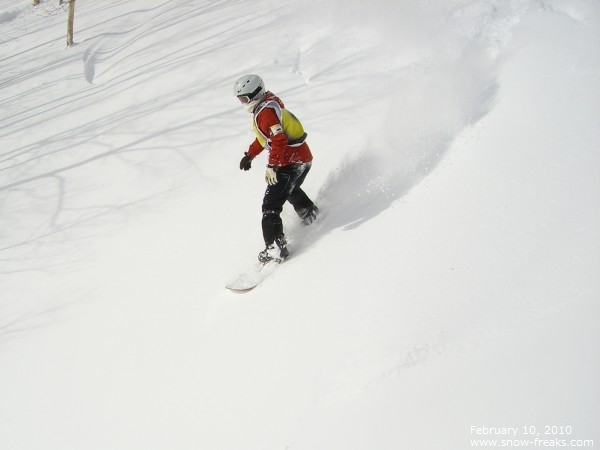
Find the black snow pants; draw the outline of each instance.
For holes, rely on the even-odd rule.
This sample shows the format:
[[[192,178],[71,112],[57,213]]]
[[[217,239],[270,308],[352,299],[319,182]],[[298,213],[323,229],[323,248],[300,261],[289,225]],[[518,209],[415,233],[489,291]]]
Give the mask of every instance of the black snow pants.
[[[311,167],[311,162],[282,167],[277,170],[277,183],[274,185],[269,185],[266,190],[264,195],[262,207],[262,228],[265,244],[268,246],[274,243],[276,237],[284,236],[282,220],[280,216],[285,202],[289,201],[298,215],[302,218],[306,212],[312,208],[314,204],[301,187]]]

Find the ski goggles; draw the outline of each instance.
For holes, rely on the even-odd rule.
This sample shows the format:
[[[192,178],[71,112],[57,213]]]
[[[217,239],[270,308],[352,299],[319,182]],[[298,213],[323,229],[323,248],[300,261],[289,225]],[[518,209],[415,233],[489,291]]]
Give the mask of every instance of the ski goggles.
[[[237,97],[242,104],[247,104],[251,102],[262,90],[262,86],[258,86],[254,91],[254,92],[248,94],[242,95],[238,95]]]
[[[248,95],[245,95],[241,96],[237,96],[238,100],[243,104],[247,104],[252,100],[250,96]]]

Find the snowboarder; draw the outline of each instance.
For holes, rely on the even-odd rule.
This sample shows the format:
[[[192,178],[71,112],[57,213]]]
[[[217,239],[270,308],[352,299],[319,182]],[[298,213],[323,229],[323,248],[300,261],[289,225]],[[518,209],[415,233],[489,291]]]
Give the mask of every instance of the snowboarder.
[[[240,78],[235,82],[233,90],[235,95],[249,112],[253,114],[253,129],[256,137],[239,163],[240,170],[249,171],[253,159],[266,149],[269,153],[265,177],[267,185],[262,204],[262,232],[266,248],[258,254],[259,262],[281,261],[289,256],[281,218],[284,202],[289,201],[304,224],[312,224],[318,213],[318,208],[301,188],[303,182],[311,167],[313,157],[306,141],[306,134],[301,123],[289,110],[285,109],[283,102],[270,91],[266,91],[263,80],[260,76],[250,74]]]

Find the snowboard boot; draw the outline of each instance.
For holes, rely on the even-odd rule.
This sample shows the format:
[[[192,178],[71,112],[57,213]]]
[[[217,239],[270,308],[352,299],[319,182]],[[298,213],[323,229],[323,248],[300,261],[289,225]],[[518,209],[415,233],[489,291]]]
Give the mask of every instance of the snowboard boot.
[[[274,245],[269,245],[262,251],[258,254],[258,258],[259,262],[265,264],[271,261],[275,260],[275,249]]]
[[[274,244],[267,245],[265,249],[258,254],[258,259],[261,263],[265,264],[272,261],[279,262],[279,263],[286,259],[289,255],[289,251],[287,248],[287,243],[284,236],[280,236],[275,239],[276,248]]]
[[[319,210],[317,206],[313,204],[311,207],[298,211],[298,215],[299,215],[304,225],[310,225],[316,218],[319,213]]]
[[[285,260],[289,255],[289,251],[287,248],[287,242],[284,236],[282,235],[275,239],[275,244],[276,242],[278,249],[279,247],[279,257],[281,260]]]

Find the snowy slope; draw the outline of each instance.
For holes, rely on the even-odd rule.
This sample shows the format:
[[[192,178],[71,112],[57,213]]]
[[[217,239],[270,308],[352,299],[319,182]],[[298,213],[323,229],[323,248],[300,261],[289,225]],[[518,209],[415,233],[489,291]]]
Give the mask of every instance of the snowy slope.
[[[75,47],[65,48],[65,10],[53,0],[32,8],[30,1],[0,0],[0,450],[139,449],[472,449],[480,439],[518,439],[512,446],[543,446],[533,439],[563,439],[573,447],[598,445],[600,363],[597,356],[600,285],[600,131],[600,4],[593,0],[473,0],[373,2],[367,9],[359,0],[301,1],[115,0],[77,3]],[[304,122],[316,161],[304,187],[324,212],[320,224],[304,230],[289,209],[283,213],[294,256],[260,287],[242,296],[225,291],[223,284],[255,258],[261,248],[260,223],[264,156],[246,173],[238,170],[239,159],[251,140],[250,117],[230,94],[233,80],[245,72],[258,73]],[[477,434],[472,428],[517,427],[517,436]],[[523,434],[532,425],[540,436]]]

